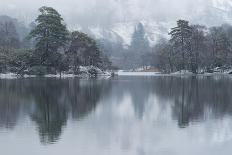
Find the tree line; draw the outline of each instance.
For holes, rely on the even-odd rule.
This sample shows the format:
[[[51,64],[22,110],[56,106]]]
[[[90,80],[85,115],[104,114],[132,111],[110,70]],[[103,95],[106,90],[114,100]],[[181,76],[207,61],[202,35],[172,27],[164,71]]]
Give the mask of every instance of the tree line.
[[[131,40],[129,45],[125,45],[122,40],[118,39],[115,43],[115,41],[111,42],[107,40],[102,40],[102,47],[101,47],[104,51],[108,52],[112,62],[116,66],[121,69],[133,69],[143,67],[150,65],[150,58],[151,58],[149,54],[151,53],[152,49],[149,44],[149,41],[143,23],[139,22],[134,28],[134,30],[132,34],[131,35]]]
[[[170,38],[169,40],[165,39],[160,39],[159,41],[153,49],[153,57],[152,64],[158,68],[163,72],[167,72],[168,73],[177,71],[186,70],[190,71],[194,73],[211,72],[218,67],[223,70],[230,69],[232,64],[232,26],[225,24],[221,26],[217,26],[208,28],[203,25],[190,25],[188,21],[184,20],[178,20],[176,27],[172,28],[169,34]]]
[[[110,69],[111,67],[111,63],[105,53],[100,50],[99,46],[95,40],[84,33],[77,31],[70,32],[67,28],[61,15],[53,8],[44,6],[39,9],[40,13],[36,19],[34,24],[30,32],[24,40],[21,42],[16,27],[13,21],[8,20],[0,22],[0,72],[2,73],[11,72],[16,73],[21,75],[26,74],[40,75],[47,74],[53,74],[60,73],[64,71],[69,71],[75,74],[79,74],[79,66],[95,66],[103,70]],[[25,47],[25,43],[27,44]]]

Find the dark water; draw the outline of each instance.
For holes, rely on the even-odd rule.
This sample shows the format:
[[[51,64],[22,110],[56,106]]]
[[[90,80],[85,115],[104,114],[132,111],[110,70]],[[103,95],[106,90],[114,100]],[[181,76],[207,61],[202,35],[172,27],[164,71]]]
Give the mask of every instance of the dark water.
[[[186,78],[176,77],[119,77],[114,79],[102,80],[54,79],[32,79],[0,80],[0,155],[7,155],[76,155],[158,155],[231,155],[232,149],[232,77],[226,76],[202,77],[190,77]]]

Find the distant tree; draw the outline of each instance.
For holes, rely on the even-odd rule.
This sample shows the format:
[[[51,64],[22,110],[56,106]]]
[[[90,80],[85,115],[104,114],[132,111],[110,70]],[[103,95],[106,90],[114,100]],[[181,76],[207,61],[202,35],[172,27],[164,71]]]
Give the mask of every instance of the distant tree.
[[[146,51],[149,46],[149,43],[145,33],[145,31],[144,27],[142,23],[139,23],[135,28],[134,32],[132,36],[131,47],[132,50],[137,51],[143,53],[145,49]]]
[[[221,27],[212,27],[211,29],[210,27],[210,32],[208,36],[209,42],[211,49],[212,53],[211,54],[213,58],[213,67],[220,67],[229,63],[228,61],[228,57],[231,50],[231,43],[228,36],[227,37],[227,32]]]
[[[54,9],[50,7],[48,7],[44,6],[39,9],[40,13],[36,20],[36,25],[34,29],[30,32],[30,38],[35,38],[36,42],[35,51],[35,53],[39,59],[39,65],[40,65],[57,67],[55,62],[59,60],[55,59],[60,57],[56,57],[59,48],[61,48],[65,46],[67,42],[68,38],[68,31],[65,24],[63,23],[63,19],[59,13]]]
[[[144,60],[146,59],[141,59],[141,57],[145,58],[145,56],[149,51],[150,48],[148,39],[147,39],[144,27],[142,23],[139,23],[135,28],[134,32],[132,36],[131,44],[129,48],[129,49],[131,52],[129,56],[129,60],[128,60],[132,65],[132,67],[142,67],[140,66],[144,65]]]
[[[19,48],[20,44],[19,37],[15,26],[13,22],[11,21],[8,21],[4,22],[0,22],[0,46],[2,49]]]
[[[6,72],[8,69],[8,64],[10,60],[10,56],[11,54],[14,50],[15,49],[20,47],[20,43],[19,38],[15,25],[12,20],[11,22],[8,18],[4,20],[0,20],[0,72]]]

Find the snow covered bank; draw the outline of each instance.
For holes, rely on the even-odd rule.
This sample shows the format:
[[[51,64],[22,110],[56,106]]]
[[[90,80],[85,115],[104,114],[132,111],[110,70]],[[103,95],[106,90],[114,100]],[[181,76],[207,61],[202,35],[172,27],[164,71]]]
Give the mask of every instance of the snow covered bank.
[[[158,72],[129,72],[123,71],[119,71],[115,73],[116,75],[121,76],[157,76],[161,74]]]
[[[178,71],[170,74],[171,75],[193,75],[195,74],[187,70],[180,70],[182,71]]]
[[[1,73],[0,75],[0,79],[12,79],[21,78],[22,76],[19,75],[14,73],[4,73],[6,74]],[[37,77],[34,75],[24,75],[23,77],[26,78],[33,77]]]
[[[33,75],[23,74],[25,75],[20,75],[13,73],[8,73],[0,74],[0,79],[9,79],[26,78],[39,77],[56,78],[76,78],[74,77],[83,78],[100,77],[100,78],[105,77],[111,77],[111,72],[106,71],[102,71],[102,70],[96,67],[92,66],[81,66],[79,70],[79,74],[75,74],[71,72],[73,71],[64,72],[60,75],[59,73],[55,74],[48,74],[41,76]]]
[[[232,71],[220,72],[207,73],[195,74],[187,70],[183,70],[168,74],[166,74],[158,72],[146,72],[126,71],[121,70],[117,72],[115,72],[115,75],[120,76],[185,76],[183,77],[192,76],[205,76],[222,75],[230,75],[232,72]]]
[[[13,79],[18,77],[17,74],[11,73],[7,73],[5,74],[0,74],[0,79]]]

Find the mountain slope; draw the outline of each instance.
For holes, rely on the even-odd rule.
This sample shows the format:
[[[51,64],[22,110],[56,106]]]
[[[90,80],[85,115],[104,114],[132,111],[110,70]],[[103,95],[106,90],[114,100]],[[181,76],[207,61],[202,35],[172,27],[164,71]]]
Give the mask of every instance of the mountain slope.
[[[113,24],[113,25],[106,28],[96,27],[89,27],[86,31],[86,28],[84,31],[95,38],[99,40],[104,39],[108,40],[111,42],[122,42],[123,46],[125,47],[129,46],[131,42],[131,38],[135,28],[139,22],[128,22],[126,23],[119,23]],[[153,46],[159,38],[163,37],[167,38],[170,25],[174,25],[174,21],[173,23],[168,23],[160,22],[160,23],[152,21],[140,21],[143,25],[145,29],[146,33],[146,37],[147,37],[151,46]]]

